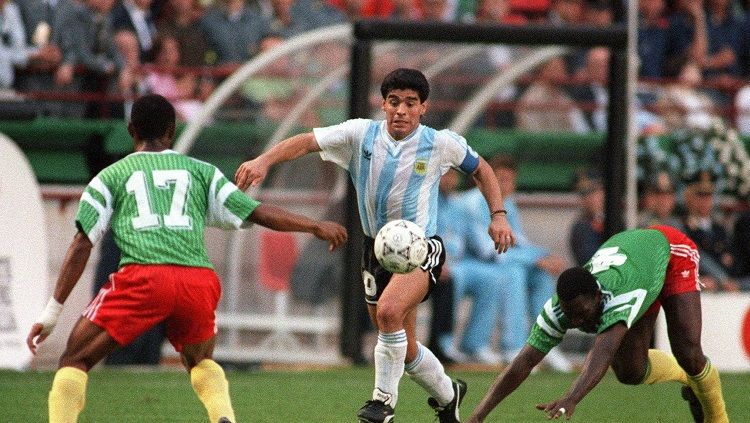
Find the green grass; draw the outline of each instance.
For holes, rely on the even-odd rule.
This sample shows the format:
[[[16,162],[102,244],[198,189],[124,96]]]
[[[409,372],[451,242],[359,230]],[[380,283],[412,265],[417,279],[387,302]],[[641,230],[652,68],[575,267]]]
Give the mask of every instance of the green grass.
[[[372,387],[372,368],[349,368],[348,369],[312,371],[227,372],[233,401],[239,421],[254,423],[280,423],[353,422],[356,411],[370,395]],[[178,371],[129,371],[104,369],[90,372],[86,407],[81,416],[79,422],[206,422],[205,411],[193,393],[186,374]],[[573,421],[582,422],[691,422],[687,404],[680,399],[678,384],[662,384],[651,386],[627,386],[619,384],[611,373],[578,405]],[[0,422],[44,422],[47,418],[47,393],[53,377],[53,372],[22,372],[0,371]],[[543,372],[535,374],[490,415],[487,422],[547,422],[543,414],[534,408],[534,404],[558,398],[567,388],[575,376]],[[426,394],[406,376],[402,381],[397,413],[399,423],[432,422],[433,417],[426,403]],[[750,409],[747,405],[747,390],[750,385],[750,374],[723,374],[722,381],[730,419],[735,422],[750,422]],[[468,382],[470,388],[461,414],[466,417],[484,394],[496,374],[488,372],[449,371],[453,377],[461,377]]]

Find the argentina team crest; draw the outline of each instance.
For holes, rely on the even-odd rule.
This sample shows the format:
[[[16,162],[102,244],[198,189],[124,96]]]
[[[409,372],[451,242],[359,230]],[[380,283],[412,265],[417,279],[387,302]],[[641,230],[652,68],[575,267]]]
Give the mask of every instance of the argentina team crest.
[[[414,172],[419,175],[425,175],[427,170],[427,160],[416,159],[414,166]]]

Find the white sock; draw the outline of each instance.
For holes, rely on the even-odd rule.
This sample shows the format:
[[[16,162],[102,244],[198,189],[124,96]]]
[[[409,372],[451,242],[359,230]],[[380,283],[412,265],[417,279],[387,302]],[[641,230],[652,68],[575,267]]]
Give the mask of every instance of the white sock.
[[[407,348],[407,342],[406,333],[403,329],[393,333],[378,332],[378,341],[374,350],[375,374],[375,388],[373,392],[373,399],[382,401],[390,406],[395,408],[398,395],[398,384],[404,372],[404,364]]]
[[[412,380],[413,380],[429,393],[432,397],[436,399],[441,406],[445,405],[452,401],[455,394],[451,378],[446,374],[443,366],[431,351],[418,342],[418,352],[416,358],[405,366],[405,370]]]

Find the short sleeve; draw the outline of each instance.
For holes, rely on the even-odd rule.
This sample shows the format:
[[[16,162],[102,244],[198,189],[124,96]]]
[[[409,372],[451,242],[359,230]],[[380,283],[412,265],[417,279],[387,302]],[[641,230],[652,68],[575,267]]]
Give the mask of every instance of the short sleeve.
[[[87,235],[92,244],[96,244],[108,227],[113,213],[113,198],[111,192],[104,182],[100,174],[93,178],[86,187],[80,198],[78,210],[76,216],[76,226]]]
[[[442,130],[438,132],[438,139],[441,143],[442,150],[445,156],[448,166],[458,169],[466,174],[472,174],[477,168],[479,164],[479,155],[468,144],[465,138],[450,130]]]
[[[321,149],[320,155],[322,160],[333,162],[344,169],[349,170],[349,166],[354,153],[357,151],[371,120],[365,119],[352,119],[336,125],[313,129],[313,133],[318,144]]]
[[[561,343],[565,333],[568,329],[565,318],[560,309],[556,296],[546,302],[542,310],[538,316],[531,330],[530,335],[527,340],[527,343],[538,350],[546,354],[554,347]]]
[[[246,195],[233,183],[226,178],[218,169],[215,169],[209,192],[208,211],[206,218],[206,225],[226,229],[237,229],[247,227],[251,224],[246,220],[260,203]]]

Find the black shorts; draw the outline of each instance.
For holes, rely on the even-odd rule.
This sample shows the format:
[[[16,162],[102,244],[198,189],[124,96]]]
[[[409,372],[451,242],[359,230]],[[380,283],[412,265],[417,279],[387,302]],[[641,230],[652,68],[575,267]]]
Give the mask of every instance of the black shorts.
[[[383,291],[390,281],[392,274],[381,266],[376,257],[374,251],[374,239],[366,236],[365,235],[363,243],[362,269],[362,275],[365,291],[365,299],[368,304],[376,304]],[[428,293],[422,301],[427,299],[440,276],[446,255],[442,240],[439,236],[436,235],[428,239],[428,253],[426,258],[420,267],[429,274],[430,281]]]

